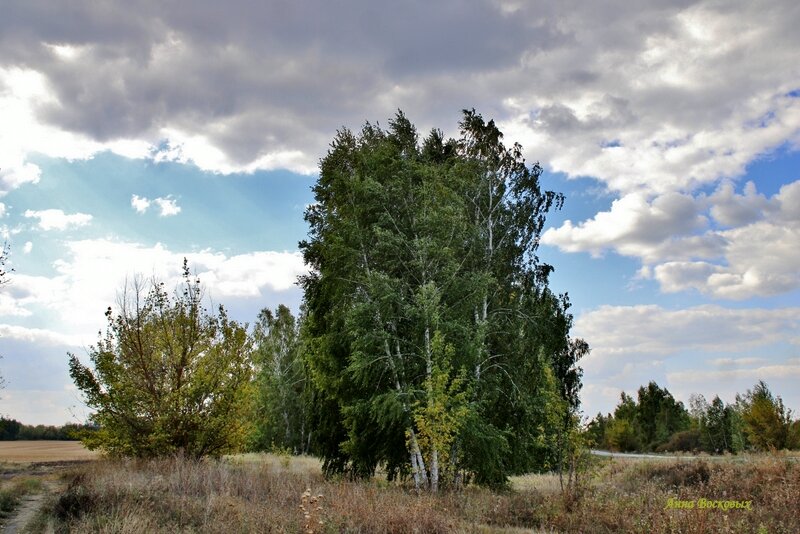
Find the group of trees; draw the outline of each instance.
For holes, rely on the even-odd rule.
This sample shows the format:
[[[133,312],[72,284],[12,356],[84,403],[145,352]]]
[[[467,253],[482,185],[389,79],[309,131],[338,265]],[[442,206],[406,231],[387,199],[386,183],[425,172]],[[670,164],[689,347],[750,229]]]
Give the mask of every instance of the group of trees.
[[[91,426],[69,423],[62,426],[44,425],[26,425],[14,419],[4,417],[0,417],[0,441],[27,440],[77,440],[82,432],[87,430],[91,430]]]
[[[593,444],[599,447],[620,451],[656,450],[660,445],[667,442],[674,434],[686,430],[690,427],[690,417],[683,404],[675,399],[666,388],[661,388],[655,382],[651,382],[645,387],[639,387],[637,400],[623,392],[614,413],[606,416],[599,414],[587,425],[587,434]]]
[[[320,454],[327,474],[341,473],[354,477],[371,476],[380,464],[391,477],[411,477],[418,488],[456,487],[469,479],[482,484],[503,484],[509,474],[560,467],[575,444],[581,373],[578,362],[589,350],[587,343],[569,336],[572,320],[566,295],[555,295],[547,285],[552,267],[539,261],[536,251],[547,212],[562,205],[563,196],[540,188],[541,167],[526,165],[518,145],[506,149],[499,129],[473,111],[465,111],[459,139],[447,139],[436,129],[421,141],[413,125],[399,112],[386,130],[368,123],[360,133],[339,132],[322,164],[314,202],[308,209],[309,239],[299,244],[311,273],[300,280],[305,293],[303,311],[296,319],[286,307],[261,312],[251,336],[221,308],[213,314],[202,308],[201,289],[185,264],[183,289],[171,298],[161,283],[126,291],[117,315],[109,309],[107,334],[90,352],[91,368],[70,355],[70,373],[93,409],[99,430],[88,438],[89,445],[124,455],[149,456],[179,451],[195,456],[220,454],[244,445]]]
[[[692,395],[688,411],[681,402],[676,402],[668,390],[652,382],[638,390],[638,402],[623,392],[614,413],[605,416],[599,414],[587,424],[586,433],[591,443],[597,447],[620,451],[703,451],[713,454],[742,452],[748,450],[760,451],[800,448],[800,420],[793,421],[791,411],[786,409],[780,397],[772,394],[766,383],[760,381],[743,395],[737,395],[734,403],[726,405],[717,395],[709,404],[702,395]]]
[[[565,425],[576,405],[580,374],[574,363],[587,349],[568,337],[571,320],[566,297],[553,294],[547,286],[551,267],[538,261],[536,250],[547,211],[562,204],[562,196],[539,188],[540,166],[526,166],[519,146],[504,148],[500,131],[473,111],[464,112],[459,140],[446,139],[436,129],[421,141],[413,125],[399,113],[386,130],[368,123],[359,134],[341,130],[321,164],[320,180],[314,189],[316,201],[306,212],[311,237],[300,245],[312,273],[303,278],[307,360],[315,389],[314,409],[317,437],[326,472],[368,476],[382,463],[391,477],[409,474],[420,488],[460,484],[466,476],[485,484],[502,483],[509,474],[546,468],[557,464]]]

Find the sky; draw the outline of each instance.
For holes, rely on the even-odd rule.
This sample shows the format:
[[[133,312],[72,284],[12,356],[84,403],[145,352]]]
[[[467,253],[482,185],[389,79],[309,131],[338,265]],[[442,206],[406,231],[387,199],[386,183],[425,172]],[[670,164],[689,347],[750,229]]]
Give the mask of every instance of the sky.
[[[302,217],[320,162],[338,128],[358,129],[367,121],[384,124],[401,108],[423,133],[434,127],[456,136],[461,109],[472,108],[497,122],[508,144],[519,142],[528,161],[542,163],[544,187],[566,193],[566,206],[548,218],[539,257],[553,265],[552,288],[571,297],[575,337],[584,337],[593,350],[584,360],[583,411],[588,416],[613,410],[621,394],[654,380],[686,404],[692,392],[730,402],[761,379],[793,409],[800,412],[800,200],[800,4],[793,1],[514,1],[366,2],[204,1],[185,2],[8,0],[0,18],[0,229],[11,248],[9,283],[0,289],[0,371],[7,384],[0,394],[0,414],[34,425],[84,421],[89,413],[67,372],[68,351],[85,360],[104,323],[104,312],[136,275],[177,284],[184,256],[205,285],[209,301],[224,304],[234,318],[252,323],[260,309],[284,303],[297,310],[303,296],[294,281],[306,270],[297,247],[308,231]]]

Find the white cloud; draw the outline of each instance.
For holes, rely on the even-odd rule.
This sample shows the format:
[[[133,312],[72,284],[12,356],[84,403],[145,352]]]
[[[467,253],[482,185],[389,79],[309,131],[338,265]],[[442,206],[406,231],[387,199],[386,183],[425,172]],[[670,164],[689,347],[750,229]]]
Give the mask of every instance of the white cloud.
[[[135,209],[137,213],[143,214],[148,210],[151,205],[155,204],[159,209],[159,215],[162,217],[167,217],[176,215],[181,212],[181,207],[177,205],[177,200],[170,196],[151,199],[133,194],[131,200],[131,206]]]
[[[800,364],[794,363],[788,363],[736,369],[697,372],[697,370],[671,372],[667,374],[668,380],[688,384],[702,384],[710,382],[724,383],[733,379],[743,379],[746,384],[751,385],[760,380],[789,379],[795,380],[800,378]],[[740,393],[744,393],[743,389]]]
[[[800,287],[800,199],[800,180],[782,186],[770,199],[757,192],[752,182],[745,185],[743,194],[737,194],[730,183],[722,184],[711,196],[700,195],[696,197],[674,193],[657,196],[649,201],[644,193],[631,193],[613,202],[611,208],[577,225],[568,220],[559,227],[546,230],[541,242],[569,252],[585,251],[597,256],[607,250],[642,260],[643,265],[636,278],[654,278],[664,292],[676,292],[694,289],[717,298],[740,299],[785,293]],[[722,226],[713,226],[708,223],[711,218]]]
[[[631,193],[613,202],[609,211],[599,213],[592,218],[577,225],[568,220],[560,227],[547,229],[541,239],[542,244],[552,245],[569,252],[589,251],[594,255],[599,255],[603,250],[613,249],[622,254],[642,257],[646,259],[660,256],[659,250],[665,241],[675,236],[685,235],[706,226],[706,218],[700,214],[700,206],[691,196],[675,193],[667,193],[649,201],[644,193]]]
[[[85,159],[105,149],[129,157],[145,157],[148,153],[150,143],[134,139],[114,139],[104,143],[93,140],[85,134],[70,131],[43,121],[40,113],[42,106],[57,104],[51,80],[44,74],[33,69],[0,63],[0,151],[0,196],[23,185],[38,183],[42,169],[27,160],[31,153],[71,159]]]
[[[40,229],[45,231],[52,230],[65,230],[71,227],[79,227],[88,225],[92,219],[92,215],[83,213],[67,214],[59,209],[49,209],[40,211],[30,210],[26,210],[24,214],[25,218],[35,218],[39,220],[38,225]]]
[[[716,394],[730,400],[760,379],[768,380],[781,387],[773,391],[784,393],[784,398],[800,406],[800,396],[791,385],[800,370],[797,357],[800,341],[796,334],[800,326],[800,308],[766,309],[761,308],[737,309],[711,305],[672,310],[657,305],[603,306],[576,317],[573,335],[587,339],[592,351],[580,364],[584,369],[582,400],[589,414],[612,410],[622,390],[632,393],[652,379],[669,389],[677,397],[686,401],[691,393],[702,393],[710,397]]]
[[[669,310],[657,305],[640,305],[636,306],[602,306],[590,312],[582,314],[576,318],[574,332],[576,336],[585,338],[592,346],[592,358],[605,358],[616,355],[666,356],[687,350],[701,350],[705,352],[737,351],[745,349],[751,349],[781,341],[792,342],[796,331],[800,328],[800,308],[768,309],[740,309],[709,305],[676,310]]]
[[[83,345],[80,337],[37,328],[30,328],[16,325],[0,324],[0,338],[22,341],[47,346],[58,346],[79,347]]]
[[[207,291],[208,296],[216,302],[227,304],[238,299],[262,299],[271,292],[283,293],[293,289],[298,276],[307,272],[300,252],[261,251],[236,255],[227,255],[209,250],[196,252],[172,251],[160,244],[148,246],[137,243],[103,239],[66,242],[68,255],[54,263],[55,273],[50,276],[17,275],[6,302],[0,297],[0,312],[6,311],[5,315],[26,315],[44,312],[53,314],[64,331],[79,332],[85,344],[93,343],[105,308],[116,305],[117,295],[134,276],[155,277],[165,282],[168,286],[175,286],[180,282],[183,257],[187,258],[191,269],[198,275]]]
[[[136,212],[141,214],[146,212],[149,207],[151,203],[150,200],[145,197],[141,197],[133,193],[131,200],[131,205],[135,210]]]
[[[160,208],[160,217],[167,217],[176,215],[181,212],[181,208],[177,205],[177,201],[175,199],[168,197],[164,198],[156,198],[153,202]]]
[[[420,121],[421,132],[438,125],[454,132],[459,107],[472,105],[499,120],[510,140],[522,141],[531,158],[572,176],[596,176],[622,195],[643,189],[655,194],[690,190],[697,185],[739,175],[755,156],[800,136],[800,100],[791,95],[800,85],[795,52],[800,46],[796,28],[800,17],[793,2],[638,2],[610,11],[595,4],[479,2],[466,5],[460,0],[449,0],[432,5],[390,6],[367,12],[354,5],[317,5],[282,11],[269,4],[240,6],[220,14],[207,2],[198,3],[188,20],[185,11],[136,3],[136,18],[119,5],[97,14],[87,1],[44,11],[37,2],[22,3],[4,10],[0,64],[9,87],[10,133],[26,122],[13,170],[19,175],[25,165],[25,154],[37,144],[76,158],[103,148],[166,160],[193,161],[201,168],[226,173],[278,168],[312,173],[337,127],[357,128],[366,119],[383,120],[399,107]],[[414,39],[406,39],[409,25],[418,28]],[[68,28],[54,21],[73,21]]]
[[[31,241],[27,241],[24,245],[23,248],[23,252],[24,254],[28,254],[32,252],[33,248],[33,244]]]
[[[761,357],[742,357],[740,358],[716,358],[709,361],[710,364],[720,367],[730,367],[737,368],[743,366],[766,362],[767,360]]]
[[[736,194],[732,183],[728,182],[721,185],[709,199],[712,204],[711,213],[714,219],[723,225],[731,227],[743,226],[754,222],[761,218],[764,212],[770,208],[770,202],[764,195],[757,192],[754,182],[747,182],[742,195]]]
[[[34,314],[24,306],[24,303],[6,293],[0,293],[0,317],[28,317]]]

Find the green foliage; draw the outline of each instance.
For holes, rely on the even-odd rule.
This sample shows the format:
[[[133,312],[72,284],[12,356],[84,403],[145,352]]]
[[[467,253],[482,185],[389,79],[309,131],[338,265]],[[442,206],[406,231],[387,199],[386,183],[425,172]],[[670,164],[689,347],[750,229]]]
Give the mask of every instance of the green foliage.
[[[638,392],[638,403],[636,416],[638,429],[642,443],[648,450],[654,450],[658,445],[667,441],[672,434],[689,429],[690,423],[689,415],[682,403],[676,401],[666,388],[660,388],[656,383],[651,381],[647,387],[641,387]]]
[[[692,452],[702,450],[703,448],[701,436],[701,431],[697,429],[692,429],[688,430],[682,431],[673,434],[667,441],[656,448],[656,452]]]
[[[13,419],[2,417],[0,420],[0,440],[6,441],[19,439],[18,436],[22,426],[21,423]]]
[[[737,453],[745,449],[746,439],[744,435],[740,407],[736,405],[727,405],[716,395],[710,405],[702,395],[693,395],[690,399],[691,415],[700,440],[700,449],[712,454],[719,454],[727,452]]]
[[[431,372],[423,384],[426,394],[424,399],[417,400],[412,409],[414,424],[417,430],[418,444],[424,457],[429,465],[433,460],[434,453],[439,457],[435,459],[446,467],[442,475],[442,483],[452,484],[456,477],[455,466],[450,461],[452,453],[458,454],[460,451],[454,448],[456,438],[464,427],[471,410],[469,383],[464,369],[457,375],[453,375],[450,362],[455,360],[454,348],[452,344],[445,345],[442,335],[437,330],[432,341],[432,350],[433,358]]]
[[[300,245],[312,273],[303,278],[306,312],[304,352],[313,386],[315,441],[328,473],[346,472],[354,476],[369,476],[384,462],[390,477],[412,475],[419,484],[435,486],[443,472],[457,473],[488,484],[502,484],[508,474],[552,465],[567,413],[576,406],[581,373],[574,362],[585,352],[580,345],[571,350],[568,334],[572,319],[567,296],[556,296],[547,288],[551,267],[538,261],[536,251],[547,211],[562,204],[562,196],[539,188],[540,166],[526,166],[519,146],[505,148],[498,128],[473,111],[465,111],[458,140],[446,140],[435,130],[420,142],[414,126],[399,112],[386,130],[368,123],[358,135],[346,130],[339,132],[320,166],[320,179],[314,189],[316,201],[306,212],[311,237]],[[449,406],[455,418],[444,417],[443,406]]]
[[[691,423],[691,418],[682,403],[675,400],[666,388],[661,388],[654,382],[650,382],[647,386],[638,389],[638,401],[623,392],[613,415],[603,417],[601,413],[587,425],[587,432],[592,442],[597,446],[625,452],[645,450],[653,451],[669,442],[672,435],[689,430]]]
[[[51,425],[25,425],[16,420],[0,417],[0,441],[19,440],[77,440],[80,433],[90,431],[94,428],[90,425],[80,425],[73,423],[68,423],[59,427]]]
[[[278,450],[301,454],[309,452],[311,431],[309,408],[310,403],[307,373],[301,354],[300,325],[286,306],[280,305],[274,313],[267,309],[261,310],[255,327],[254,336],[256,347],[253,358],[257,369],[255,380],[255,431],[251,447],[260,450]]]
[[[788,448],[800,448],[800,424],[792,419],[791,411],[786,409],[780,397],[775,397],[763,381],[759,382],[744,395],[737,395],[736,404],[727,405],[716,395],[710,405],[702,395],[691,395],[690,400],[690,413],[665,390],[660,388],[653,382],[639,389],[638,403],[623,392],[613,415],[604,416],[600,413],[586,425],[585,434],[592,446],[623,451],[655,450],[660,451],[688,451],[703,450],[711,454],[736,453],[749,449],[760,451]]]
[[[627,419],[616,418],[608,425],[606,441],[611,449],[616,451],[627,452],[638,451],[642,449],[639,437],[640,434],[635,427],[633,422]]]
[[[75,355],[70,355],[70,375],[83,394],[88,405],[97,410],[92,419],[100,427],[97,432],[83,438],[87,446],[119,455],[149,457],[181,452],[190,457],[215,456],[239,448],[247,429],[244,414],[248,408],[251,341],[244,327],[229,319],[223,307],[214,316],[201,306],[202,294],[199,280],[192,280],[185,259],[183,289],[170,298],[162,283],[153,283],[146,292],[139,281],[121,296],[120,315],[114,316],[110,308],[106,313],[108,324],[106,334],[89,352],[94,369],[84,365]]]
[[[780,397],[774,397],[765,382],[759,381],[752,390],[748,390],[743,397],[736,396],[740,407],[743,426],[749,444],[756,450],[762,451],[786,448],[789,443],[791,424],[791,411],[786,409]]]

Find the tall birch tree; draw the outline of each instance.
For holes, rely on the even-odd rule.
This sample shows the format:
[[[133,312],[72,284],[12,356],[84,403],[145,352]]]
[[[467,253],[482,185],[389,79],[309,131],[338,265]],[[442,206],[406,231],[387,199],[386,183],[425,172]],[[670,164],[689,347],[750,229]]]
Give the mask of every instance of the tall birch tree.
[[[311,229],[301,248],[312,273],[304,278],[307,337],[306,357],[313,380],[318,447],[324,458],[326,471],[368,477],[382,463],[391,477],[411,476],[419,489],[461,485],[468,478],[483,484],[502,484],[510,473],[545,467],[553,461],[561,417],[560,378],[554,370],[556,356],[568,349],[571,320],[564,297],[554,296],[547,286],[551,268],[535,255],[547,211],[562,204],[562,196],[539,188],[540,166],[527,166],[518,145],[506,150],[498,128],[473,111],[464,111],[459,140],[448,140],[436,129],[421,141],[415,128],[401,112],[385,128],[368,124],[357,134],[345,129],[338,133],[320,167],[320,179],[314,189],[316,201],[305,213]]]

